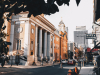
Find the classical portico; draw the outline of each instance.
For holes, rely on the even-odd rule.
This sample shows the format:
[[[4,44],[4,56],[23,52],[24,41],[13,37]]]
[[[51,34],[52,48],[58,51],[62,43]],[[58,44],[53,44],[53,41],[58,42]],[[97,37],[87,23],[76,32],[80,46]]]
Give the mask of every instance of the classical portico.
[[[54,26],[52,24],[43,17],[41,16],[39,16],[35,18],[38,18],[36,19],[37,23],[35,27],[36,27],[36,29],[35,33],[36,31],[35,36],[35,62],[40,61],[42,57],[45,61],[46,57],[49,59],[47,60],[50,60],[50,56],[51,58],[50,53],[52,52],[53,55],[53,51],[51,51],[51,34],[52,36],[54,33],[55,28],[50,26]]]
[[[35,61],[40,60],[42,56],[45,60],[46,56],[49,60],[50,58],[50,54],[51,40],[51,33],[42,28],[38,26],[36,26],[36,37],[35,41],[36,39],[35,44]]]

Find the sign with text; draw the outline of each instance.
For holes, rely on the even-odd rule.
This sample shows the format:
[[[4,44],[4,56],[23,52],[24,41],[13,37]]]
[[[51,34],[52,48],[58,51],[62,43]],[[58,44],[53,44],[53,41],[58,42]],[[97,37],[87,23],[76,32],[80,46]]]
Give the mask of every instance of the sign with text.
[[[95,39],[96,38],[96,34],[86,34],[86,39]]]

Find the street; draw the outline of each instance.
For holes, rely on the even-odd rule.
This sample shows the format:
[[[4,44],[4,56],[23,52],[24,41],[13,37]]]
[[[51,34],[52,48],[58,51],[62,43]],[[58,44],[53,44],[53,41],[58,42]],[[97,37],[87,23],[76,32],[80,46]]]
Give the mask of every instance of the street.
[[[62,68],[61,70],[59,65],[55,65],[54,67],[52,66],[48,66],[40,67],[36,66],[26,67],[28,68],[24,67],[19,67],[21,66],[17,67],[4,67],[6,66],[2,67],[4,68],[0,67],[0,75],[67,75],[68,70],[71,69],[76,68],[74,67],[76,66],[72,65],[63,64],[63,70]]]

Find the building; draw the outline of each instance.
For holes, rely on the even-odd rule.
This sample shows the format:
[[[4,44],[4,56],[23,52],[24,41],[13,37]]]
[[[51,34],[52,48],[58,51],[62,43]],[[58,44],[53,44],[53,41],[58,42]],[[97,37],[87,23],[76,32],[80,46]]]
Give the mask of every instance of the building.
[[[67,33],[65,29],[66,29],[65,25],[62,20],[61,20],[58,26],[59,28],[59,33],[61,37],[60,38],[60,45],[61,55],[61,59],[68,59],[68,50],[67,45],[68,41],[68,37]]]
[[[97,24],[93,24],[92,26],[93,32],[92,30],[92,34],[96,34],[96,38],[94,39],[93,40],[93,44],[95,39],[96,41],[97,39],[96,44],[99,42],[100,42],[100,26],[96,25]],[[100,23],[100,19],[98,19],[97,21],[98,25]]]
[[[44,14],[39,15],[35,17],[33,16],[32,15],[29,19],[27,16],[28,16],[28,12],[22,12],[16,15],[12,15],[11,18],[11,23],[9,23],[5,18],[5,25],[7,25],[6,30],[5,28],[5,32],[9,34],[6,39],[7,41],[13,43],[11,44],[13,45],[9,46],[9,50],[8,54],[11,55],[15,56],[15,55],[19,53],[21,57],[26,57],[27,59],[27,61],[20,60],[20,64],[25,65],[32,65],[34,61],[36,64],[40,63],[41,59],[43,59],[43,61],[46,61],[47,58],[49,62],[52,62],[53,59],[57,60],[55,61],[60,61],[60,57],[61,55],[61,59],[68,59],[67,40],[68,42],[68,29],[64,24],[62,20],[59,24],[59,28],[61,28],[61,30],[56,29],[54,25],[49,22],[44,16]],[[15,63],[15,61],[12,62]]]
[[[82,28],[83,26],[81,28],[78,29],[76,28],[78,30],[74,31],[74,42],[78,44],[78,47],[82,46],[84,48],[88,47],[88,39],[86,39],[86,35],[88,33],[88,30],[85,29],[86,27],[84,26],[84,31],[83,28]],[[82,30],[81,29],[82,28]]]
[[[11,26],[10,24],[9,27],[6,28],[10,30],[10,35],[9,39],[12,44],[9,48],[9,54],[15,55],[17,54],[17,50],[21,56],[23,56],[27,57],[27,61],[21,61],[21,63],[25,65],[29,65],[33,64],[34,61],[37,62],[41,60],[42,57],[45,60],[47,57],[49,62],[50,61],[53,59],[54,55],[54,47],[53,49],[54,43],[54,31],[56,30],[53,24],[52,24],[46,19],[45,19],[43,14],[36,16],[37,17],[32,16],[29,18],[27,17],[28,13],[29,12],[22,12],[17,15],[12,15],[11,20],[12,18],[11,22]]]
[[[81,30],[86,30],[86,26],[76,26],[76,30],[83,31]]]
[[[69,51],[68,55],[69,53],[69,58],[72,59],[73,59],[74,53],[74,42],[69,41],[68,44],[68,53]]]
[[[55,61],[60,61],[60,37],[59,30],[56,29],[55,33],[54,34],[54,53]]]

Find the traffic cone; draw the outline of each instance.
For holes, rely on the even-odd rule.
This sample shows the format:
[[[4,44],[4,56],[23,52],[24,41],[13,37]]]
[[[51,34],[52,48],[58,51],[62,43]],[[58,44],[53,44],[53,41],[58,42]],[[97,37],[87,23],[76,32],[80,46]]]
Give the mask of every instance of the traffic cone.
[[[77,67],[75,67],[75,71],[76,75],[78,72],[77,71]]]
[[[68,73],[67,75],[71,75],[72,73],[72,72],[69,68]]]

